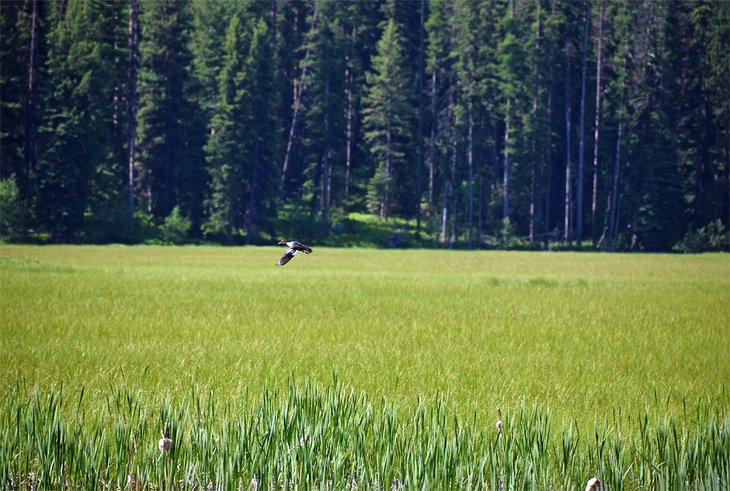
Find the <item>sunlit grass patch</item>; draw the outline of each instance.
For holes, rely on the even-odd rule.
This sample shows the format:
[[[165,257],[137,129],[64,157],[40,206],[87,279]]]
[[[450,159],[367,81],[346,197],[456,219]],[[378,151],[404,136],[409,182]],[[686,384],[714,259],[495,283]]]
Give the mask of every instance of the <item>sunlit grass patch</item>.
[[[725,255],[699,256],[385,250],[320,248],[283,268],[275,267],[281,248],[161,247],[49,247],[1,246],[0,261],[0,392],[20,404],[36,384],[45,398],[63,384],[67,402],[76,398],[84,386],[86,414],[99,413],[118,390],[131,391],[145,408],[155,458],[159,458],[161,404],[185,412],[194,386],[199,398],[214,390],[219,424],[225,424],[224,408],[234,404],[247,409],[267,391],[303,390],[305,383],[324,391],[332,390],[332,377],[376,408],[383,400],[405,425],[420,405],[431,410],[447,400],[449,419],[454,413],[470,432],[493,430],[496,407],[515,415],[524,404],[551,418],[551,445],[571,426],[582,442],[575,455],[586,461],[596,425],[628,445],[638,444],[644,431],[638,421],[648,413],[653,428],[666,420],[668,430],[709,432],[728,410],[727,397],[719,397],[729,380],[730,259]],[[699,403],[709,411],[700,429],[691,410]],[[580,465],[580,472],[598,467],[598,456]],[[17,392],[17,379],[24,380],[29,390]],[[625,453],[616,469],[634,461]],[[406,471],[395,467],[398,478],[402,483]],[[551,469],[556,472],[557,460],[551,456]]]

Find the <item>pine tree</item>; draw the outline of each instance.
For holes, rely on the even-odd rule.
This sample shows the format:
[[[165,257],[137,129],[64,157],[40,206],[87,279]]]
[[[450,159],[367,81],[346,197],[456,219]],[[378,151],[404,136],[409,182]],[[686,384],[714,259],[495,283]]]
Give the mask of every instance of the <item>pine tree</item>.
[[[31,195],[30,183],[31,175],[37,159],[37,140],[39,81],[39,71],[45,52],[43,38],[43,33],[46,26],[46,5],[38,0],[28,0],[23,2],[7,2],[2,5],[2,14],[0,20],[0,80],[2,95],[0,102],[0,178],[6,178],[13,174],[17,179],[21,196],[27,198]]]
[[[377,167],[368,185],[368,206],[370,210],[377,213],[381,219],[387,219],[397,201],[406,202],[413,197],[408,185],[412,183],[412,168],[410,142],[410,131],[412,123],[413,109],[410,94],[410,80],[403,45],[403,40],[394,21],[390,19],[385,26],[382,36],[377,45],[377,53],[374,57],[372,71],[367,77],[368,87],[363,109],[366,141],[370,144],[370,151]]]
[[[77,240],[82,230],[91,194],[105,193],[116,187],[123,189],[114,175],[110,175],[111,182],[102,182],[106,174],[119,172],[114,162],[114,98],[119,81],[116,77],[114,43],[105,35],[113,30],[115,4],[69,0],[63,18],[58,20],[49,36],[50,49],[46,68],[50,92],[48,96],[41,132],[44,140],[44,147],[39,160],[39,170],[36,176],[36,212],[55,242]]]
[[[730,157],[730,67],[730,4],[723,2],[704,1],[687,3],[678,1],[672,3],[669,15],[670,33],[668,37],[670,64],[673,70],[673,83],[671,87],[671,100],[667,100],[667,107],[676,111],[675,133],[677,138],[678,161],[685,204],[685,212],[689,229],[699,229],[715,218],[730,222],[730,172],[728,164]]]
[[[305,172],[307,179],[305,185],[327,231],[329,221],[330,209],[334,201],[333,191],[339,188],[334,182],[344,177],[344,169],[336,167],[336,163],[344,161],[346,148],[345,72],[344,39],[336,1],[321,2],[317,8],[319,17],[317,24],[307,36],[311,56],[306,62],[309,68],[305,82],[308,88],[304,136],[305,153],[309,164]]]
[[[193,101],[196,90],[191,74],[191,54],[189,50],[189,42],[191,20],[188,10],[188,4],[171,0],[149,0],[140,2],[141,16],[140,68],[139,72],[138,151],[139,198],[143,208],[160,220],[167,216],[176,205],[180,205],[182,212],[192,220],[194,229],[199,228],[202,214],[202,200],[205,183],[201,148],[205,134],[205,123]]]
[[[279,166],[279,128],[280,122],[277,118],[278,101],[275,96],[275,54],[273,38],[267,23],[263,18],[259,18],[253,27],[246,71],[247,77],[246,89],[250,99],[247,105],[249,109],[248,117],[251,142],[247,151],[251,160],[250,182],[246,215],[246,243],[259,243],[262,232],[273,233],[273,221],[276,216],[276,202],[279,196],[278,187],[280,181]]]
[[[633,89],[639,96],[633,96],[635,113],[632,118],[635,122],[631,126],[632,137],[627,143],[628,159],[633,162],[627,187],[627,207],[630,238],[627,246],[633,250],[669,250],[681,237],[683,231],[682,202],[679,175],[676,163],[676,150],[671,121],[672,112],[660,108],[667,107],[672,79],[665,41],[667,12],[666,4],[652,3],[634,7],[641,14],[635,24],[636,51],[633,56],[636,60],[634,80],[640,82]]]
[[[528,83],[530,75],[529,69],[525,62],[528,58],[524,50],[525,46],[520,41],[526,18],[519,15],[512,0],[503,15],[501,27],[502,36],[498,46],[498,72],[501,107],[499,109],[504,122],[504,157],[502,187],[503,204],[502,209],[502,220],[509,218],[515,207],[515,203],[510,201],[515,190],[525,189],[518,184],[524,179],[522,164],[524,160],[524,130],[523,119],[528,111],[531,91]],[[517,204],[521,204],[524,200],[517,200]],[[511,219],[512,224],[517,222]]]
[[[446,229],[442,222],[439,226],[439,218],[445,216],[448,220],[448,209],[444,206],[438,214],[439,191],[448,174],[449,133],[453,127],[453,109],[448,103],[453,103],[454,79],[454,51],[450,42],[452,42],[449,5],[443,0],[431,0],[429,4],[429,17],[426,24],[428,43],[426,60],[428,103],[428,125],[425,158],[428,174],[426,200],[431,232],[435,237],[439,228]],[[447,200],[440,200],[445,206]]]
[[[245,203],[244,192],[245,174],[250,165],[247,152],[248,126],[249,121],[246,104],[248,96],[245,85],[245,55],[248,51],[248,43],[238,16],[234,15],[230,21],[226,36],[225,53],[219,79],[215,109],[211,124],[211,133],[205,149],[210,177],[208,197],[206,201],[207,219],[202,229],[205,233],[214,237],[221,237],[226,243],[233,243],[243,226]]]

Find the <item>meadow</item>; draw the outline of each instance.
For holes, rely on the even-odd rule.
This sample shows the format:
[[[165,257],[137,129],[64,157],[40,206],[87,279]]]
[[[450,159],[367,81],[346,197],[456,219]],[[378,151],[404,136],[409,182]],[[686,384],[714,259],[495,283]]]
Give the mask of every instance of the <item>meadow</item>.
[[[319,248],[281,268],[274,266],[283,249],[273,247],[31,246],[2,245],[0,251],[0,439],[7,442],[0,455],[0,487],[82,487],[151,489],[213,487],[224,489],[275,488],[369,489],[400,488],[581,488],[595,474],[613,488],[727,488],[730,477],[730,396],[725,392],[730,378],[730,257],[726,255],[647,255]],[[156,446],[165,422],[170,423],[171,452],[160,452]],[[495,428],[498,407],[502,413],[502,431]]]

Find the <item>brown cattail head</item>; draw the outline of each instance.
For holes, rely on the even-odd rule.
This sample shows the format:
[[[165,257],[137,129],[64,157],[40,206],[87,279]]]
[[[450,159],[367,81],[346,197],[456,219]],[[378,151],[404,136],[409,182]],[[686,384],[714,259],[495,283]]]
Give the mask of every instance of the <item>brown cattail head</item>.
[[[165,453],[170,451],[172,446],[172,441],[169,437],[169,422],[166,422],[165,425],[164,430],[161,431],[162,438],[158,441],[158,446],[161,452]]]
[[[172,446],[172,440],[169,438],[164,437],[159,440],[158,445],[159,448],[161,452],[165,453],[170,451]]]
[[[585,490],[586,491],[598,491],[602,489],[603,489],[602,484],[602,482],[596,477],[592,477],[594,478],[589,479],[586,485]]]

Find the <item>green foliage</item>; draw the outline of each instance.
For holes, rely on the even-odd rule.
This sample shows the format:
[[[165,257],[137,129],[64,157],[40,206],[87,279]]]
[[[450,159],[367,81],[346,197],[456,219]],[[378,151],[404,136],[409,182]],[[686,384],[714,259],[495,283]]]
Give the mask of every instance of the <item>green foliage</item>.
[[[307,69],[308,77],[304,79],[307,89],[307,100],[304,147],[304,151],[308,164],[304,172],[306,178],[303,187],[312,205],[320,214],[324,222],[329,222],[330,208],[340,196],[335,195],[334,190],[342,189],[343,165],[335,165],[344,160],[346,151],[345,92],[345,62],[343,33],[339,1],[325,1],[318,4],[317,19],[312,30],[307,34],[305,48],[311,50],[311,59],[303,61],[303,69]]]
[[[402,36],[396,23],[391,18],[385,26],[382,36],[377,45],[377,52],[372,61],[372,69],[367,78],[368,87],[364,102],[363,121],[365,128],[365,137],[377,169],[375,176],[371,179],[375,181],[368,186],[368,194],[378,200],[378,214],[383,219],[387,219],[393,209],[408,210],[404,204],[414,195],[407,193],[413,170],[410,158],[413,109],[411,102],[411,85],[410,74],[406,71],[407,63]],[[371,194],[371,190],[376,190],[376,195]]]
[[[218,99],[211,123],[212,131],[205,148],[208,171],[210,176],[209,195],[206,201],[207,215],[203,230],[206,235],[222,237],[224,242],[233,243],[243,225],[244,219],[245,201],[249,171],[251,165],[247,147],[249,141],[250,127],[244,123],[252,121],[246,99],[249,95],[245,83],[245,54],[248,50],[248,42],[238,16],[234,15],[230,21],[226,37],[224,65],[220,73],[218,88]]]
[[[691,230],[687,232],[681,241],[674,245],[673,250],[677,252],[688,253],[694,253],[714,251],[730,251],[730,232],[721,220],[717,219],[696,230]]]
[[[405,487],[495,488],[501,480],[507,488],[579,489],[595,474],[613,488],[650,488],[660,482],[667,488],[727,488],[728,456],[728,366],[722,362],[729,340],[727,255],[716,254],[688,256],[643,254],[527,253],[492,251],[393,251],[320,247],[283,268],[275,267],[281,247],[19,246],[0,246],[0,352],[9,370],[0,371],[0,477],[5,488],[21,488],[36,478],[36,488],[96,487],[100,481],[123,489],[130,478],[148,487],[166,488],[170,481],[232,489],[249,486],[255,474],[262,484],[286,479],[302,488],[317,488],[322,481],[356,477],[362,490],[398,479]],[[174,450],[163,455],[156,446],[167,421]],[[383,225],[376,217],[350,216],[352,220]],[[497,407],[502,410],[502,435],[494,428]]]
[[[27,2],[11,2],[3,5],[0,17],[0,30],[3,34],[0,38],[0,64],[3,68],[0,72],[0,84],[2,88],[2,96],[0,100],[0,119],[2,123],[0,130],[0,160],[2,164],[0,171],[0,178],[5,179],[12,174],[24,176],[27,180],[24,151],[25,147],[24,106],[28,99],[27,86],[30,28]]]
[[[11,175],[9,178],[0,180],[0,239],[13,241],[21,238],[26,235],[27,220],[26,212],[16,181],[15,176]]]
[[[505,217],[502,221],[502,227],[499,232],[498,241],[499,247],[503,249],[511,249],[517,247],[520,243],[520,239],[516,235],[516,230],[509,217]]]
[[[0,410],[0,434],[5,442],[0,460],[0,476],[9,487],[86,487],[101,480],[122,487],[166,488],[175,481],[192,488],[247,489],[251,488],[362,489],[366,490],[427,487],[436,481],[441,489],[494,489],[582,487],[588,476],[598,475],[604,486],[647,488],[658,482],[669,488],[724,488],[729,480],[727,465],[730,425],[722,416],[728,400],[724,393],[710,401],[690,402],[691,420],[678,420],[658,401],[633,415],[620,410],[594,426],[594,437],[582,442],[572,421],[555,422],[551,408],[522,400],[499,416],[499,429],[457,412],[448,397],[442,395],[430,402],[420,398],[413,408],[371,397],[336,380],[324,385],[291,379],[287,385],[257,388],[250,394],[251,402],[227,399],[194,383],[188,390],[189,400],[150,401],[148,394],[129,385],[105,390],[106,406],[98,406],[94,397],[82,391],[78,398],[61,389],[27,388],[20,379],[3,400]],[[170,440],[169,451],[158,450],[160,433]],[[627,430],[640,434],[635,440],[626,438]]]
[[[51,43],[45,70],[49,81],[44,123],[40,129],[44,144],[34,176],[35,184],[34,204],[37,217],[50,233],[52,241],[79,241],[83,235],[84,217],[90,205],[89,201],[97,176],[114,171],[114,161],[111,152],[114,136],[115,107],[106,97],[119,83],[120,73],[114,63],[115,59],[114,45],[108,41],[107,32],[113,37],[116,27],[113,23],[115,11],[120,5],[70,0],[66,8],[64,17],[57,22],[49,35]],[[123,189],[122,181],[111,179],[111,188]]]
[[[163,219],[178,204],[190,216],[195,228],[199,227],[202,217],[203,190],[207,182],[203,171],[201,150],[206,136],[205,122],[194,102],[197,85],[190,72],[192,60],[189,43],[192,23],[189,3],[172,0],[144,0],[140,1],[142,34],[139,46],[140,58],[138,91],[140,95],[137,132],[137,169],[141,188],[146,191],[142,196],[142,208],[150,209],[157,219]]]
[[[698,1],[435,0],[364,2],[319,1],[143,0],[133,2],[85,0],[27,1],[6,3],[1,20],[0,180],[13,175],[38,233],[55,242],[127,241],[138,235],[122,204],[131,184],[135,202],[126,208],[149,210],[158,224],[177,206],[192,221],[191,235],[231,244],[263,242],[274,235],[281,207],[307,205],[324,239],[338,214],[370,209],[383,218],[416,219],[421,242],[446,247],[478,247],[474,237],[497,237],[507,216],[520,236],[551,237],[557,225],[577,223],[578,243],[589,238],[612,250],[669,251],[685,232],[730,215],[728,105],[730,82],[730,12],[726,2]],[[139,40],[129,28],[131,11],[139,11]]]
[[[181,244],[186,242],[189,238],[189,233],[192,226],[190,219],[182,215],[179,206],[175,206],[169,215],[165,219],[163,224],[159,226],[160,238],[165,242],[175,244]]]

